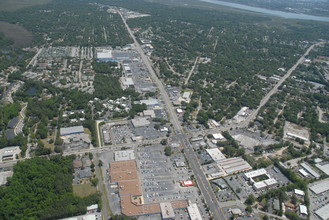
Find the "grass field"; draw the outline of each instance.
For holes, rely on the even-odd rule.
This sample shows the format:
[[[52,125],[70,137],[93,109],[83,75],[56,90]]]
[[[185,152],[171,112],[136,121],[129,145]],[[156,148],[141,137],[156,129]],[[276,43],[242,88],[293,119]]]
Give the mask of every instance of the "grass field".
[[[52,0],[0,0],[0,11],[12,11],[26,7],[43,4],[45,4],[51,1]]]
[[[22,27],[18,25],[14,24],[12,24],[0,21],[0,32],[3,32],[6,37],[14,40],[14,46],[17,47],[23,47],[27,46],[32,42],[33,38],[33,34]],[[1,5],[0,7],[1,9]]]
[[[79,185],[73,185],[73,193],[78,196],[82,198],[83,197],[85,197],[93,194],[96,193],[96,187],[91,186],[91,184],[83,184]]]

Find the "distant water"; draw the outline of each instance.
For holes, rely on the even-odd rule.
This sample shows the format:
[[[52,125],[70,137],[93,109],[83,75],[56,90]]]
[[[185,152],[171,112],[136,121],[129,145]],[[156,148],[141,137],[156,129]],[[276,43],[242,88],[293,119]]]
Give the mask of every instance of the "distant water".
[[[200,0],[202,1],[215,4],[231,7],[250,11],[257,12],[274,16],[276,16],[288,19],[296,19],[309,20],[320,21],[329,22],[329,17],[313,16],[312,15],[300,14],[293,13],[280,11],[267,9],[263,8],[254,7],[240,4],[227,2],[215,0]]]

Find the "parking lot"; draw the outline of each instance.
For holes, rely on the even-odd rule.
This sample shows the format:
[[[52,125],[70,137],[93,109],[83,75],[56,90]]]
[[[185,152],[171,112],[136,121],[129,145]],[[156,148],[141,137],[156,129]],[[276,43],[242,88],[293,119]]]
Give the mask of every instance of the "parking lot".
[[[144,140],[149,140],[156,139],[162,136],[164,137],[165,135],[163,132],[162,134],[157,130],[155,129],[153,123],[151,123],[151,125],[146,127],[132,128],[132,133],[133,131],[134,136],[142,136]]]
[[[154,146],[150,146],[137,149],[139,171],[141,176],[142,186],[144,194],[144,198],[146,202],[159,202],[175,200],[191,199],[196,197],[198,195],[196,187],[181,187],[179,182],[181,181],[190,179],[191,171],[184,167],[182,168],[175,168],[173,164],[175,160],[164,155],[164,147],[161,145],[156,145]]]
[[[121,125],[119,126],[115,126],[111,127],[110,131],[112,142],[113,144],[128,143],[132,141],[131,138],[134,136],[128,125]]]
[[[314,214],[317,210],[329,203],[329,191],[323,193],[318,195],[314,194],[313,192],[309,190],[310,205],[311,219],[319,219],[319,217],[318,216]]]

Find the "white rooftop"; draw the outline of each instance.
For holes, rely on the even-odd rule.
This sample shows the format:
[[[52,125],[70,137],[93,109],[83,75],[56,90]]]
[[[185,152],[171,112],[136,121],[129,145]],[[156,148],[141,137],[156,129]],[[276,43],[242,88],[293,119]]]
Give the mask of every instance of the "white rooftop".
[[[245,176],[248,178],[252,178],[266,174],[267,174],[267,171],[266,170],[262,168],[263,169],[260,169],[252,171],[245,173]]]
[[[264,181],[260,181],[262,182],[256,182],[253,186],[257,189],[261,189],[266,187],[267,186]]]
[[[112,59],[112,50],[107,49],[103,49],[101,50],[97,50],[97,58],[100,59]]]
[[[87,206],[87,211],[98,209],[98,204],[92,204],[94,205]]]
[[[298,172],[299,172],[305,177],[309,176],[309,174],[303,169],[299,169]]]
[[[134,160],[135,158],[134,150],[123,150],[121,151],[116,151],[114,152],[115,160],[115,161],[119,161]]]
[[[199,210],[196,204],[194,203],[192,204],[191,204],[187,207],[189,215],[191,220],[202,220],[202,218]]]
[[[216,133],[212,135],[214,139],[219,140],[225,139],[224,138],[224,136],[220,133]]]
[[[306,215],[308,215],[307,208],[305,205],[301,205],[299,207],[300,209],[300,213]]]
[[[214,161],[216,161],[216,162],[226,158],[221,151],[217,148],[212,148],[210,149],[206,149],[207,152]]]
[[[296,190],[295,188],[294,193],[298,195],[303,196],[305,195],[305,192],[301,190],[297,189]]]
[[[329,190],[329,178],[325,179],[324,181],[318,182],[316,182],[318,183],[310,187],[310,190],[314,192],[316,194],[320,194]]]
[[[264,180],[264,182],[267,186],[271,186],[277,184],[278,183],[274,178],[270,178],[266,180]]]

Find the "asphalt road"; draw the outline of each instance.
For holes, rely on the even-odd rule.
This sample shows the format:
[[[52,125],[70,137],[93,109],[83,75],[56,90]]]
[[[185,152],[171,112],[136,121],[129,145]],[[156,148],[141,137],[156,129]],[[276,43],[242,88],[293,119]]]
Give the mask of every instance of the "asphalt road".
[[[157,86],[168,111],[170,120],[173,125],[175,130],[180,137],[183,148],[184,148],[187,159],[190,166],[193,171],[196,181],[208,207],[210,211],[211,216],[215,219],[221,220],[225,219],[224,215],[219,207],[219,204],[209,182],[207,181],[206,177],[201,168],[199,161],[196,156],[191,145],[188,140],[186,135],[178,119],[174,108],[171,103],[169,96],[164,86],[156,74],[149,59],[144,53],[139,43],[132,32],[130,28],[127,24],[124,18],[120,12],[119,13],[130,35],[134,41],[135,46],[137,51],[140,55],[143,61],[151,75],[152,80],[156,83]]]

